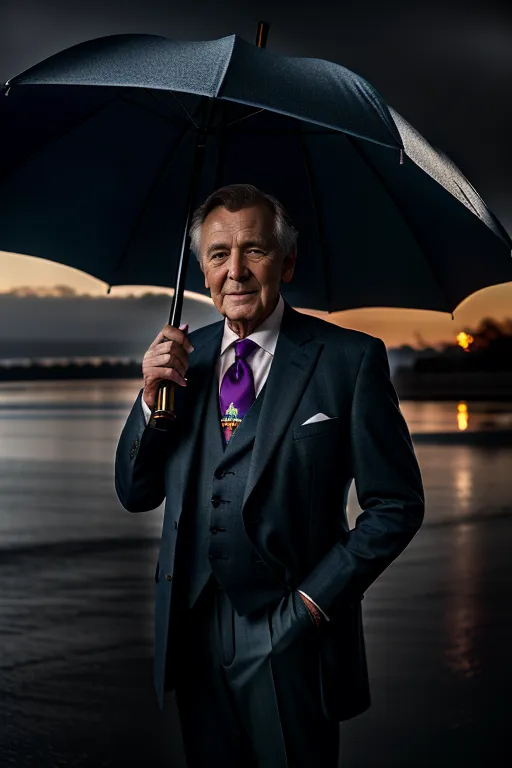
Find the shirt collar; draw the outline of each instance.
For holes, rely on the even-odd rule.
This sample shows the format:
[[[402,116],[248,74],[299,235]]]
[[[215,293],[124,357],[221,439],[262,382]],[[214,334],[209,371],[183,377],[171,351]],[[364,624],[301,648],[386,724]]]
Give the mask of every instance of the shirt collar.
[[[273,356],[274,354],[283,314],[284,310],[284,299],[280,293],[278,302],[276,307],[270,315],[247,337],[255,342]],[[229,328],[226,317],[224,324],[224,331],[221,346],[221,355],[240,338]]]

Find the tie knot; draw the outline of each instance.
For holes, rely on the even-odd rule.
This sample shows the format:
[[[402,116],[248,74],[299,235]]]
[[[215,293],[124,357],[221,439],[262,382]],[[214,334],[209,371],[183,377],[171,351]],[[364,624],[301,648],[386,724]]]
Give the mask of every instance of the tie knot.
[[[246,359],[249,354],[258,346],[253,340],[247,339],[235,341],[235,354],[236,358]]]

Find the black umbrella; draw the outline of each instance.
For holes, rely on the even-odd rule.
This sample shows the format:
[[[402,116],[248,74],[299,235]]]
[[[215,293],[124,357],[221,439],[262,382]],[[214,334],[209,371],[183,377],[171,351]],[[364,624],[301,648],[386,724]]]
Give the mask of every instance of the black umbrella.
[[[141,284],[175,286],[170,323],[179,327],[187,267],[191,260],[187,289],[206,294],[202,275],[186,247],[190,212],[215,189],[228,183],[249,182],[281,199],[298,228],[301,254],[293,279],[282,291],[295,306],[331,311],[367,306],[407,307],[451,312],[464,298],[480,288],[512,280],[511,242],[506,232],[457,168],[432,147],[359,76],[329,61],[279,56],[232,35],[215,41],[183,42],[147,35],[119,35],[79,44],[46,60],[7,82],[0,103],[0,249],[52,259],[80,269],[114,285]],[[173,406],[173,386],[163,385],[153,422],[168,423]],[[269,27],[259,24],[260,46]]]

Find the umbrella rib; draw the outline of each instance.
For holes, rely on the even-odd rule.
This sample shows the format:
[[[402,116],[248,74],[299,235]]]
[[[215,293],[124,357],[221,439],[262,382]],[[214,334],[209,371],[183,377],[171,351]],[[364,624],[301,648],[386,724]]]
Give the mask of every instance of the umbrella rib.
[[[318,237],[320,242],[320,248],[322,256],[322,261],[327,309],[330,313],[331,299],[329,287],[327,260],[325,245],[321,223],[321,216],[317,199],[317,193],[316,184],[314,180],[310,158],[302,128],[301,121],[297,121],[297,126],[299,139],[302,148],[305,167],[310,189],[317,226]]]
[[[100,106],[92,110],[84,116],[83,116],[60,132],[51,136],[51,137],[36,147],[30,152],[8,166],[2,171],[1,176],[5,177],[27,162],[39,152],[50,146],[51,144],[59,141],[64,137],[83,125],[88,121],[93,119],[105,109],[109,107],[116,101],[124,101],[138,108],[142,108],[161,119],[177,125],[183,125],[183,123],[173,120],[169,117],[156,112],[148,107],[134,100],[129,99],[126,94],[133,90],[131,86],[126,88],[122,88],[119,95],[116,95]],[[191,120],[192,124],[196,127],[194,122]]]
[[[185,112],[190,121],[194,127],[198,130],[200,130],[199,126],[195,123],[191,116],[185,107],[172,90],[167,91],[173,96]]]
[[[157,111],[146,104],[144,104],[134,98],[130,98],[127,96],[121,96],[119,100],[142,109],[172,125],[183,126],[183,120],[179,120],[173,115],[171,113],[167,114]],[[142,90],[152,97],[156,101],[159,106],[162,106],[163,102],[159,101],[151,90],[146,88],[140,90]]]
[[[119,97],[110,99],[99,107],[94,109],[59,133],[50,137],[49,139],[38,146],[29,153],[13,163],[4,170],[1,175],[5,176],[11,173],[13,170],[29,160],[35,155],[53,143],[58,141],[65,136],[69,134],[77,128],[81,126],[89,120],[94,118],[102,111],[108,107]]]
[[[126,258],[130,242],[133,238],[147,209],[155,190],[160,182],[170,163],[171,163],[188,131],[188,125],[183,130],[179,139],[168,153],[166,158],[159,168],[152,182],[137,216],[133,224],[130,232],[127,238],[121,257],[118,262],[113,275],[112,280],[108,283],[111,285],[118,285],[115,281],[118,274]]]
[[[497,236],[504,241],[506,246],[511,248],[510,239],[507,233],[505,233],[507,239],[504,240],[502,232],[503,228],[500,222],[496,218],[485,202],[482,199],[477,191],[475,190],[467,179],[466,180],[475,195],[479,200],[484,210],[488,215],[495,228],[494,230],[487,221],[483,218],[481,214],[459,183],[455,177],[453,180],[460,192],[467,202],[467,207],[470,207],[475,216]]]
[[[157,103],[159,107],[164,107],[165,110],[168,111],[168,104],[165,104],[164,101],[159,99],[156,94],[154,90],[155,89],[145,88],[144,87],[144,91]],[[171,116],[169,118],[170,122],[174,122],[174,121]],[[164,116],[167,117],[167,114]]]
[[[266,111],[262,108],[255,111],[243,117],[239,118],[236,120],[232,121],[225,126],[223,127],[227,128],[233,125],[249,118],[264,111]]]
[[[172,115],[163,113],[153,108],[148,105],[136,100],[136,98],[130,98],[127,96],[123,96],[119,99],[131,105],[145,109],[153,115],[172,124],[181,125],[184,123],[175,119]],[[165,105],[157,99],[152,91],[148,88],[140,89],[149,95],[157,103],[159,107],[165,106],[168,111],[168,105]]]
[[[398,206],[394,196],[384,183],[380,174],[368,161],[355,142],[354,137],[345,134],[348,141],[360,158],[378,181],[382,189],[384,190],[405,223],[409,231],[416,243],[419,251],[423,258],[424,262],[427,266],[437,286],[439,291],[447,306],[450,306],[440,282],[432,265],[426,257],[424,253],[415,231],[408,218]],[[452,310],[447,310],[453,316]]]
[[[391,144],[378,139],[348,130],[340,128],[316,119],[301,116],[286,110],[266,107],[262,109],[278,115],[281,115],[291,119],[301,121],[313,125],[325,128],[328,132],[337,133],[343,133],[368,142],[391,149],[402,149],[401,145]],[[235,103],[241,103],[247,106],[253,106],[259,109],[259,104],[239,99],[223,97],[216,97]],[[284,133],[284,131],[279,131],[279,133]]]
[[[243,132],[245,136],[254,135],[282,136],[284,135],[297,136],[297,131],[296,127],[291,129],[278,129],[280,130],[272,129],[250,129]],[[336,135],[341,132],[333,129],[327,129],[325,130],[311,130],[307,132],[307,135]],[[301,120],[298,117],[297,120]]]
[[[498,231],[496,234],[503,239],[506,245],[510,248],[512,245],[510,237],[499,220],[467,178],[465,180],[484,210],[489,216],[492,222]],[[455,177],[454,180],[461,192],[463,194],[473,207],[475,207],[473,203],[469,199]],[[480,220],[490,228],[489,224],[484,220],[476,208],[475,208],[476,214]]]

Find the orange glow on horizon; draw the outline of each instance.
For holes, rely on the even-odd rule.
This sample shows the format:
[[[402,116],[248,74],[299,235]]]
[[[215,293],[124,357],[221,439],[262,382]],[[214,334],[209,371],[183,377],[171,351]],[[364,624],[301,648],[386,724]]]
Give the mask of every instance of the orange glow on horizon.
[[[471,335],[464,332],[460,332],[456,337],[458,345],[464,349],[464,351],[469,352],[470,346],[474,341],[474,339]]]

